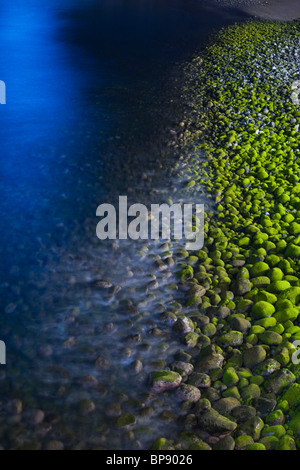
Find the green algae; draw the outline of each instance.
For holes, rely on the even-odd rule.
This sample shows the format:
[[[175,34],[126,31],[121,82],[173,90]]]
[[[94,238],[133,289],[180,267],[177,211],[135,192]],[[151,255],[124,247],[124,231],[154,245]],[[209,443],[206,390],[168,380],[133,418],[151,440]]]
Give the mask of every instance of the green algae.
[[[233,398],[248,407],[271,394],[275,397],[276,411],[239,423],[234,433],[236,449],[259,450],[272,449],[293,450],[296,444],[291,434],[300,435],[300,404],[298,396],[298,381],[300,375],[291,363],[292,343],[300,334],[298,319],[300,300],[299,260],[300,256],[300,156],[299,140],[300,110],[291,99],[292,82],[299,78],[299,67],[295,64],[294,53],[299,50],[300,25],[298,21],[291,23],[253,22],[232,26],[221,31],[215,40],[200,57],[195,58],[187,70],[186,81],[183,91],[188,107],[186,118],[188,125],[183,139],[185,148],[191,155],[185,176],[189,175],[190,179],[184,183],[194,190],[200,183],[210,197],[214,210],[207,214],[205,229],[205,247],[196,254],[199,260],[188,261],[190,254],[186,255],[179,272],[179,281],[204,284],[206,291],[197,306],[201,313],[214,321],[199,327],[208,339],[202,346],[199,340],[193,346],[202,348],[218,346],[225,360],[225,367],[219,366],[216,374],[208,370],[212,383],[209,397]],[[238,317],[250,323],[250,329],[238,331]],[[198,156],[205,155],[205,161]]]

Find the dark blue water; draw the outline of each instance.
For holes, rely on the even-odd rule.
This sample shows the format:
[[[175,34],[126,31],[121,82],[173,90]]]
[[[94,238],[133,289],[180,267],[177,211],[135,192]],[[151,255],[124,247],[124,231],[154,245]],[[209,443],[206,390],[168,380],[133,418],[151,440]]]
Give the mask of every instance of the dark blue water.
[[[144,196],[150,197],[153,187],[158,184],[168,166],[165,156],[165,136],[180,119],[180,105],[175,99],[175,85],[180,79],[180,68],[204,45],[212,31],[241,17],[237,12],[209,8],[200,0],[54,0],[42,3],[38,0],[0,0],[0,40],[1,46],[0,77],[7,85],[7,105],[0,107],[0,215],[0,287],[2,306],[0,338],[8,342],[8,362],[2,379],[1,402],[20,397],[29,409],[38,408],[53,413],[58,412],[67,420],[74,435],[62,434],[65,447],[71,447],[82,440],[88,448],[101,445],[85,435],[107,420],[100,405],[97,419],[78,422],[72,406],[81,363],[87,370],[94,356],[87,348],[94,343],[90,335],[98,337],[95,349],[109,351],[109,342],[105,342],[101,322],[112,299],[100,298],[81,284],[94,278],[103,271],[118,283],[126,270],[135,278],[129,287],[139,301],[139,265],[135,264],[136,273],[132,273],[127,265],[131,256],[107,260],[107,247],[98,244],[95,235],[97,206],[103,202],[113,202],[119,194],[136,194],[136,203]],[[43,350],[50,343],[54,353],[54,362],[66,367],[71,375],[69,392],[64,391],[64,379],[42,376],[52,356]],[[101,378],[106,386],[115,390],[110,402],[125,389],[126,377],[110,379],[117,372],[113,353],[110,361],[115,369]],[[25,447],[13,434],[16,422],[22,429],[22,422],[12,421],[5,430],[6,447]],[[119,436],[115,429],[111,443],[104,446],[135,447],[138,443]],[[44,446],[43,439],[25,426],[22,434]],[[63,344],[75,335],[80,344],[71,354]],[[72,334],[61,320],[66,317],[77,325]],[[77,309],[84,313],[78,325],[72,312]],[[111,317],[118,321],[117,306],[111,307]],[[148,443],[149,437],[138,441],[143,448]],[[93,399],[104,403],[100,391]],[[59,431],[51,439],[58,439]],[[125,335],[119,327],[119,336]]]

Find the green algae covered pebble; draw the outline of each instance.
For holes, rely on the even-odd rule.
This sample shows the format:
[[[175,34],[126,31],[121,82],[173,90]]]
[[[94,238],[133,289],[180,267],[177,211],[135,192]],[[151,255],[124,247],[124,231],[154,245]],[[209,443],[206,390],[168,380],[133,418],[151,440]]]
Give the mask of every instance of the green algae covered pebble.
[[[286,430],[284,426],[280,425],[276,425],[272,426],[266,425],[262,431],[262,436],[274,436],[278,438],[278,439],[285,435],[286,434]]]
[[[179,279],[183,282],[192,279],[194,275],[194,272],[192,266],[188,265],[187,267],[181,270],[178,274]]]
[[[280,280],[282,281],[276,281],[272,282],[268,288],[268,289],[270,292],[279,293],[286,290],[290,288],[291,286],[289,282],[284,280]]]
[[[257,321],[255,324],[264,327],[266,329],[272,327],[274,327],[277,323],[277,321],[275,317],[269,317],[267,318],[263,318]]]
[[[276,450],[278,446],[279,442],[279,439],[275,436],[266,436],[262,438],[261,438],[259,442],[259,443],[263,444],[266,448],[266,450]]]
[[[247,451],[253,450],[254,451],[262,450],[266,450],[266,447],[261,443],[256,442],[256,443],[251,444],[248,446],[246,448]]]
[[[252,436],[246,435],[243,435],[236,437],[235,441],[236,449],[239,450],[245,449],[248,446],[254,443]]]
[[[268,425],[273,426],[271,425],[283,424],[285,420],[285,416],[282,410],[281,409],[277,409],[268,414],[265,420],[265,421]]]
[[[259,319],[272,316],[275,311],[275,307],[271,303],[264,301],[259,301],[254,304],[252,308],[252,312],[253,316],[255,319]]]
[[[125,427],[134,425],[136,423],[136,419],[134,415],[131,413],[127,413],[120,416],[117,421],[117,425],[121,427]]]
[[[295,306],[299,304],[300,302],[300,287],[290,287],[292,288],[288,289],[281,293],[279,298],[283,300],[283,299],[287,299],[291,301],[291,303]]]
[[[268,272],[270,268],[268,264],[264,262],[258,262],[251,268],[250,273],[252,277],[255,277],[262,276]]]
[[[226,333],[220,337],[219,336],[218,342],[221,346],[225,347],[234,346],[232,347],[240,346],[243,342],[243,335],[241,332],[237,331],[233,331]]]
[[[173,443],[165,438],[160,438],[156,440],[151,447],[152,450],[174,450],[174,448]]]
[[[299,258],[300,256],[300,246],[295,245],[293,244],[289,244],[285,252],[285,254],[287,257],[294,258]]]
[[[253,285],[253,287],[262,288],[268,288],[271,283],[269,277],[265,276],[257,276],[259,277],[252,278],[251,281]]]
[[[161,371],[156,371],[152,372],[151,376],[152,388],[152,392],[155,393],[160,393],[166,390],[171,390],[178,387],[180,384],[182,380],[182,378],[180,374],[176,372],[163,370]]]
[[[297,318],[299,314],[299,309],[295,308],[288,308],[277,312],[276,313],[274,316],[278,322],[286,322],[289,320],[293,321],[293,320],[297,319]]]
[[[201,440],[198,441],[190,446],[189,449],[190,450],[211,450],[211,448],[208,444]]]
[[[277,345],[281,344],[283,339],[281,335],[273,331],[272,331],[269,330],[264,332],[259,335],[259,339],[263,344],[272,345]]]
[[[298,406],[300,403],[300,384],[294,382],[284,394],[282,398],[283,400],[287,400],[290,406],[295,407],[293,406]]]
[[[224,384],[228,386],[232,386],[238,383],[239,379],[239,378],[234,368],[232,367],[228,367],[225,372],[223,376],[223,380]]]
[[[294,434],[300,435],[300,413],[298,412],[291,420],[288,424],[288,429],[292,430]]]
[[[270,293],[266,291],[261,291],[256,295],[255,300],[256,302],[261,301],[265,301],[269,303],[274,304],[276,303],[278,299],[277,298],[273,293]]]
[[[282,436],[277,447],[277,450],[297,450],[295,441],[291,436],[285,435],[283,436]]]
[[[278,281],[282,280],[284,276],[284,274],[280,268],[274,267],[276,268],[271,269],[269,273],[269,277],[271,281],[271,282]]]

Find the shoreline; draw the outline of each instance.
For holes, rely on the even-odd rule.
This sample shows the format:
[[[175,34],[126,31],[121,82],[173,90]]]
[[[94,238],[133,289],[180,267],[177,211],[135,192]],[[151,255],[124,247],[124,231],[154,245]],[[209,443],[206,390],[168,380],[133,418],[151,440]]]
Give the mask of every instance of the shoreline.
[[[269,20],[284,21],[291,21],[300,18],[300,4],[299,0],[285,0],[287,1],[279,0],[254,1],[246,0],[215,0],[215,3],[220,6],[236,9],[243,13],[245,13],[252,17]]]
[[[239,1],[240,0],[235,0],[231,5],[244,13],[246,13],[253,17],[260,18],[266,20],[287,21],[291,21],[300,18],[300,5],[299,0],[266,0],[266,2],[261,2],[257,1],[257,4],[247,5],[247,1],[244,5],[240,5],[240,3],[244,3]]]
[[[300,18],[300,4],[299,0],[289,0],[285,1],[281,0],[268,0],[268,5],[255,5],[242,7],[241,10],[242,11],[256,17],[263,19],[282,21],[291,21]]]

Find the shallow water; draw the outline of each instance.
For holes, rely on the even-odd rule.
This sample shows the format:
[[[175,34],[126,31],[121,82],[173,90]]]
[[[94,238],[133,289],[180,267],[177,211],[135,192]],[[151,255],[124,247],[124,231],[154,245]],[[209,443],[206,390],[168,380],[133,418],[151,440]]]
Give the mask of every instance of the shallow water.
[[[169,197],[180,199],[183,182],[171,173],[178,156],[176,152],[166,145],[172,127],[180,121],[180,109],[175,90],[182,63],[188,60],[204,45],[212,31],[240,17],[236,14],[207,8],[200,1],[117,0],[57,1],[42,5],[37,0],[1,2],[0,33],[3,54],[0,77],[7,84],[7,105],[1,107],[0,206],[1,270],[0,274],[2,307],[0,339],[7,343],[7,366],[1,366],[0,397],[2,415],[6,417],[0,428],[4,448],[23,448],[33,442],[45,447],[50,440],[59,440],[68,448],[147,448],[156,437],[174,432],[180,424],[179,406],[173,396],[149,398],[147,378],[151,370],[163,366],[154,361],[172,362],[179,343],[170,326],[161,320],[160,313],[178,308],[176,302],[182,294],[177,290],[172,266],[160,273],[154,266],[155,255],[167,250],[160,243],[100,242],[95,235],[97,206],[104,202],[114,203],[119,195],[127,194],[132,202],[163,202]],[[108,407],[119,403],[123,413],[133,412],[137,418],[135,430],[120,430],[116,425],[116,417],[120,411]],[[7,402],[15,397],[23,402],[23,414],[7,417]],[[45,411],[44,422],[33,424],[32,412],[35,408]],[[142,362],[143,370],[137,375],[130,366],[136,359]],[[94,403],[95,410],[86,415],[84,407],[86,398]],[[104,290],[96,282],[105,278],[114,285]],[[155,274],[158,284],[149,285]]]

